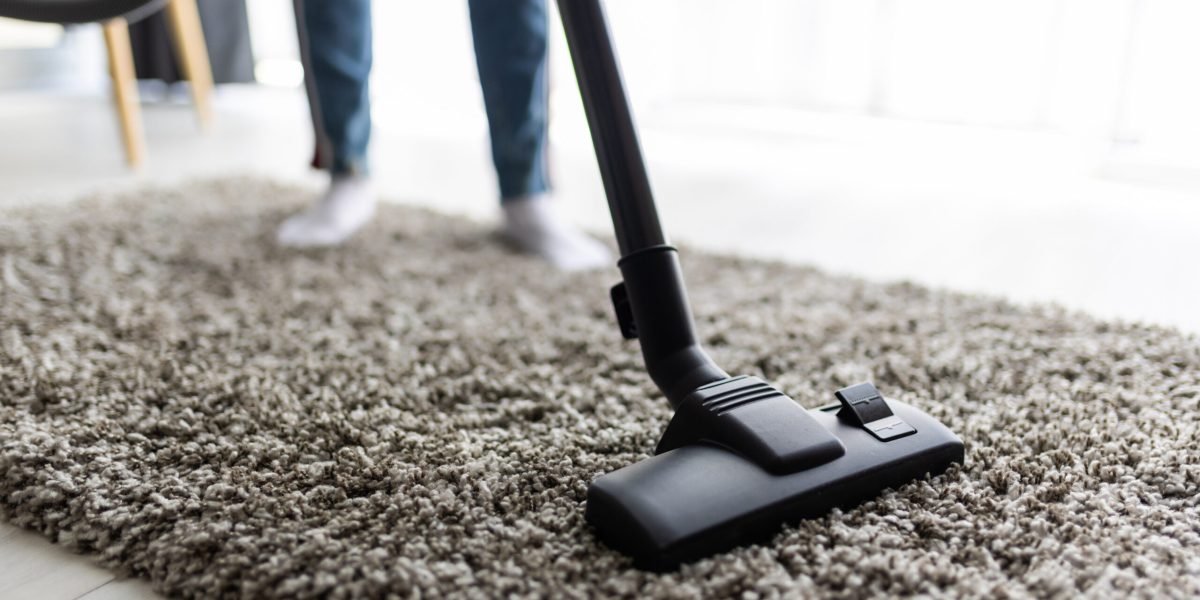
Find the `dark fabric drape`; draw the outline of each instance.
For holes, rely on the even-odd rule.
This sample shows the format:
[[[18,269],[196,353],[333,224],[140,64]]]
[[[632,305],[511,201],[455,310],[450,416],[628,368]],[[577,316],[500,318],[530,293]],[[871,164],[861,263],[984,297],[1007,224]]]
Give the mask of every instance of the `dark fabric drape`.
[[[245,0],[197,0],[198,7],[212,67],[214,84],[254,82],[254,65]],[[158,12],[130,26],[130,36],[138,79],[157,79],[170,83],[183,79],[175,57],[168,26],[163,14]]]

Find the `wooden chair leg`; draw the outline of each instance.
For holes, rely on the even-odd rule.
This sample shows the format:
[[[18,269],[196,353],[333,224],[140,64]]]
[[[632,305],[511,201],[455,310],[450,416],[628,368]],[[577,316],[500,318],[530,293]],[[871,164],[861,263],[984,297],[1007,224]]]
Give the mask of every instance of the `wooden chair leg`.
[[[107,51],[115,106],[118,115],[127,163],[132,167],[138,167],[143,161],[145,154],[145,142],[142,125],[136,77],[127,23],[124,19],[116,18],[102,24]]]
[[[165,13],[172,29],[174,44],[184,76],[189,80],[194,104],[198,119],[202,127],[207,126],[211,118],[211,109],[210,98],[213,85],[211,67],[195,0],[172,0],[165,6]]]

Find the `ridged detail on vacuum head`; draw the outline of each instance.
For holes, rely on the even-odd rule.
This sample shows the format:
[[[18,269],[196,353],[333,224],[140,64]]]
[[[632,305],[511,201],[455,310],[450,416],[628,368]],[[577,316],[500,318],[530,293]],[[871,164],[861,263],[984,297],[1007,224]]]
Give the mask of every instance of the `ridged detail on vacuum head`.
[[[745,385],[736,386],[731,389],[722,391],[704,399],[700,405],[718,415],[723,414],[736,408],[776,396],[783,396],[782,392],[760,380],[747,378]],[[733,383],[724,380],[723,384]]]

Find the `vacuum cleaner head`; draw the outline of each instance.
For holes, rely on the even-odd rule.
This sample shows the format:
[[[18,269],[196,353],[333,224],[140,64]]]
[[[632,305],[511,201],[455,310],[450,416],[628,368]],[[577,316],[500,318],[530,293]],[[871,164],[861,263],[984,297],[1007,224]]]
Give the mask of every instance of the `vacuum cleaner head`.
[[[789,403],[809,422],[806,427],[795,428],[790,442],[812,450],[799,469],[787,473],[771,469],[776,463],[732,449],[709,436],[685,445],[660,445],[658,455],[600,477],[588,489],[586,517],[607,545],[633,557],[636,567],[660,571],[741,545],[766,539],[785,523],[823,515],[836,506],[846,508],[911,481],[945,471],[952,463],[963,462],[964,446],[960,439],[935,419],[908,404],[886,400],[868,383],[838,391],[839,403],[807,411],[782,394],[761,401],[736,394],[716,399],[729,409],[712,419],[738,421],[739,411],[758,423],[769,417],[772,401]],[[680,416],[689,414],[680,409],[663,439],[666,443]],[[787,437],[782,427],[771,436]]]

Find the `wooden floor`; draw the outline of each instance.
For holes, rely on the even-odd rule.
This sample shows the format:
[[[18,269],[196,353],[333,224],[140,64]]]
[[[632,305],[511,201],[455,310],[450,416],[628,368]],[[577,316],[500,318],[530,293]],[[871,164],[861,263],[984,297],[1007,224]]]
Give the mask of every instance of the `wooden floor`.
[[[136,579],[118,579],[109,571],[96,565],[90,557],[73,554],[52,544],[43,536],[0,522],[0,597],[9,600],[37,600],[76,599],[97,600],[159,598],[147,583]]]
[[[979,129],[828,114],[794,114],[683,106],[642,113],[643,139],[665,224],[675,240],[700,247],[812,264],[831,271],[1002,295],[1021,302],[1056,302],[1106,317],[1148,321],[1200,332],[1200,278],[1187,276],[1200,252],[1200,176],[1183,170],[1168,177],[1125,158],[1125,150],[1082,148],[1070,140],[1034,132]],[[148,161],[141,173],[126,172],[111,108],[103,97],[39,93],[0,93],[0,140],[22,140],[23,144],[0,144],[0,212],[21,204],[62,202],[79,193],[242,173],[269,175],[316,188],[320,181],[306,169],[310,150],[307,108],[297,91],[226,88],[217,95],[212,130],[198,133],[189,100],[145,106]],[[385,197],[483,219],[493,218],[496,208],[482,115],[439,112],[438,106],[382,105],[374,145],[374,173]],[[141,581],[118,580],[88,559],[52,545],[40,535],[0,524],[0,599],[147,598],[156,595]],[[596,232],[612,231],[577,99],[554,106],[553,178],[570,216]]]

